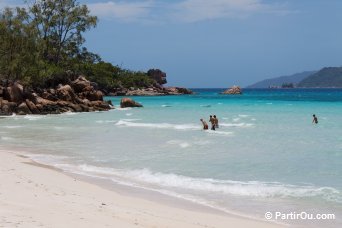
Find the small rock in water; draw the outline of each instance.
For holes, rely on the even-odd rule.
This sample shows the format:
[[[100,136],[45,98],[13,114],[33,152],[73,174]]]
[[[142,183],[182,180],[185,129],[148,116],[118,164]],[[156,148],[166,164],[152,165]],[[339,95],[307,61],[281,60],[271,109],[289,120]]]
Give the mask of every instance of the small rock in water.
[[[240,87],[238,86],[234,86],[232,87],[229,89],[228,89],[221,93],[222,94],[242,94],[242,91]]]
[[[120,107],[122,108],[131,107],[144,107],[141,104],[135,101],[130,98],[122,98],[120,103]]]

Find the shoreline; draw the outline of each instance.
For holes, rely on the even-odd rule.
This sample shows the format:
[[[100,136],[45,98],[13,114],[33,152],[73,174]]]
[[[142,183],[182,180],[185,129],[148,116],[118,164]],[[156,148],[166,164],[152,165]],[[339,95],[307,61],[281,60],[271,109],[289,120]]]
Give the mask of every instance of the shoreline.
[[[131,187],[106,186],[101,183],[85,176],[65,172],[57,168],[34,161],[20,152],[1,150],[1,175],[2,182],[0,196],[0,215],[0,225],[18,224],[26,227],[40,224],[44,226],[61,227],[72,224],[84,227],[102,227],[115,225],[122,227],[199,227],[207,226],[216,227],[232,226],[237,227],[281,227],[281,225],[271,222],[258,220],[227,213],[202,205],[198,205],[192,202],[184,202],[180,199],[173,199],[173,197],[153,192],[134,192]],[[82,212],[83,217],[78,215],[78,211]],[[59,205],[58,208],[52,205]]]

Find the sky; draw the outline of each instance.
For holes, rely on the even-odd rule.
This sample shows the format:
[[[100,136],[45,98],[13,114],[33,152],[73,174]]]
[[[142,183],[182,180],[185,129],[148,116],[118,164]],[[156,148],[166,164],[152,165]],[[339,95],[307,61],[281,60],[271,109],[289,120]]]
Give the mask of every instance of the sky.
[[[85,46],[91,51],[99,54],[105,60],[128,69],[146,71],[152,68],[158,68],[167,73],[168,86],[182,86],[192,88],[216,88],[231,87],[232,85],[247,86],[263,79],[292,74],[309,70],[318,70],[324,67],[333,66],[342,66],[342,1],[338,0],[172,0],[78,0],[82,4],[87,4],[92,14],[98,16],[99,20],[97,27],[85,34],[86,41]],[[21,0],[0,0],[0,7],[21,4]]]

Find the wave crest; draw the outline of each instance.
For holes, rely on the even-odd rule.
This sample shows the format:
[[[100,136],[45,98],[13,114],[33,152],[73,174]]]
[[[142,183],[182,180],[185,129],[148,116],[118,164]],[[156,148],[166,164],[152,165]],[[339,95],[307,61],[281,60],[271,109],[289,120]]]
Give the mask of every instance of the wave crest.
[[[228,195],[243,196],[260,198],[302,198],[319,197],[327,201],[330,201],[342,203],[341,191],[331,187],[320,187],[309,185],[306,186],[292,185],[274,182],[247,181],[247,182],[227,180],[223,180],[200,178],[195,178],[174,174],[173,173],[167,174],[158,172],[154,173],[148,169],[130,170],[118,170],[110,168],[103,168],[85,165],[78,166],[82,171],[104,175],[111,175],[120,177],[133,182],[137,182],[141,184],[148,184],[148,186],[154,185],[163,188],[171,189],[187,190],[199,192],[211,193]]]
[[[140,123],[129,121],[122,119],[115,124],[115,125],[119,126],[134,127],[156,128],[157,129],[167,129],[186,130],[196,130],[200,129],[199,125],[185,124],[179,124],[161,123]]]

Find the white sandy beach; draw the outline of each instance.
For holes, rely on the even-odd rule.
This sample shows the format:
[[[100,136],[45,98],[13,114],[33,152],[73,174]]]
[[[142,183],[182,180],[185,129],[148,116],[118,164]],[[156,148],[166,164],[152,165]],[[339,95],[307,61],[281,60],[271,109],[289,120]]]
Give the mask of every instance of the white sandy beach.
[[[114,191],[108,190],[91,183],[76,179],[59,171],[35,164],[29,159],[10,152],[0,152],[1,157],[0,162],[0,227],[118,227],[122,228],[127,227],[218,227],[280,227],[276,224],[248,219],[232,215],[216,213],[211,213],[168,205],[145,199],[120,194]]]

